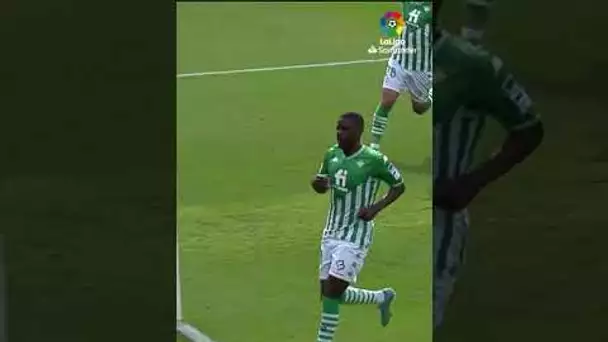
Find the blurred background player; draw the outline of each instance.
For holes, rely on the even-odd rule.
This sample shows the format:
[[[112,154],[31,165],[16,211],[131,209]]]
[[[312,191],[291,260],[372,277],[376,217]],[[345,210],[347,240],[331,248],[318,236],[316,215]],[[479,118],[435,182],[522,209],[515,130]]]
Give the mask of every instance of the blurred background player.
[[[401,93],[406,91],[411,95],[412,110],[420,115],[430,109],[432,93],[432,66],[433,62],[432,51],[432,20],[433,16],[431,2],[425,2],[405,1],[403,5],[403,14],[405,26],[399,41],[393,48],[394,50],[389,60],[382,88],[381,99],[374,113],[371,127],[372,139],[369,147],[379,150],[379,143],[386,130],[389,114]]]
[[[451,296],[459,269],[464,260],[465,247],[469,226],[467,207],[477,194],[491,183],[509,172],[513,167],[527,158],[541,143],[543,136],[543,126],[526,91],[499,58],[461,38],[435,28],[434,33],[434,88],[438,94],[433,105],[433,179],[433,216],[433,323],[435,328],[441,325],[445,308]],[[472,168],[473,158],[488,117],[498,122],[507,133],[500,151],[489,159]],[[434,5],[436,18],[441,1],[436,1]]]
[[[412,99],[412,107],[415,113],[422,114],[428,110],[432,96],[432,84],[427,84],[428,80],[423,73],[432,73],[432,49],[426,50],[431,44],[432,35],[426,35],[430,30],[426,30],[432,21],[433,16],[431,11],[429,16],[425,8],[432,7],[430,2],[416,2],[411,1],[403,3],[403,13],[406,23],[406,28],[402,34],[402,40],[406,42],[406,49],[411,46],[417,50],[415,54],[407,57],[407,52],[397,51],[390,58],[387,69],[380,101],[374,113],[371,130],[372,138],[370,146],[379,150],[379,143],[387,128],[389,114],[400,93],[406,90],[410,92]],[[494,0],[465,0],[465,17],[461,32],[462,37],[476,45],[481,44],[489,18],[490,11]],[[416,15],[418,13],[424,13],[423,19]],[[422,60],[422,65],[412,62]],[[428,100],[424,94],[428,91]],[[428,40],[420,39],[428,36]]]
[[[489,14],[494,0],[465,0],[466,11],[465,12],[465,22],[461,29],[461,34],[463,38],[476,45],[481,44],[489,18]]]
[[[322,301],[322,313],[317,338],[318,342],[332,342],[339,323],[340,304],[372,304],[379,306],[381,325],[386,326],[391,319],[390,306],[396,295],[395,291],[390,288],[374,291],[353,287],[371,245],[373,236],[374,218],[404,193],[405,187],[400,173],[396,167],[381,153],[361,144],[361,137],[364,127],[364,120],[360,114],[350,112],[342,115],[337,124],[337,143],[326,152],[320,168],[311,185],[316,193],[323,194],[331,189],[331,200],[321,244],[320,278]],[[374,202],[381,181],[387,183],[391,189],[380,201]]]

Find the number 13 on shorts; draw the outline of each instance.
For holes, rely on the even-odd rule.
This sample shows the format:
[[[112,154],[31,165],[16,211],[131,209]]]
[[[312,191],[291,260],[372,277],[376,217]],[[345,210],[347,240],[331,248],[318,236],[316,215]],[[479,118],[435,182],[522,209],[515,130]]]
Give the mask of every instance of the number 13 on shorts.
[[[324,240],[321,246],[321,260],[319,268],[319,276],[321,280],[327,279],[330,275],[334,277],[348,282],[352,284],[356,283],[357,278],[362,268],[366,256],[366,252],[358,246],[349,242],[334,240]]]

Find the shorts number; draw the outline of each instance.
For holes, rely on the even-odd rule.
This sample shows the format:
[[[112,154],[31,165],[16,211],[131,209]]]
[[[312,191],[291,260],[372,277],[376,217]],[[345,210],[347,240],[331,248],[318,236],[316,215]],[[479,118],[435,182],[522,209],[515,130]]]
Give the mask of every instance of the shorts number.
[[[517,107],[521,114],[526,114],[531,106],[532,102],[528,95],[526,93],[524,89],[519,83],[515,81],[513,76],[509,75],[502,84],[502,88],[509,100]]]
[[[394,67],[388,66],[386,70],[386,74],[391,78],[394,78],[396,75],[396,71]]]
[[[399,180],[401,179],[401,175],[399,170],[391,163],[389,163],[388,168],[389,173],[392,175],[395,180]]]
[[[345,269],[345,264],[343,260],[337,260],[336,262],[336,266],[338,271],[341,271]]]

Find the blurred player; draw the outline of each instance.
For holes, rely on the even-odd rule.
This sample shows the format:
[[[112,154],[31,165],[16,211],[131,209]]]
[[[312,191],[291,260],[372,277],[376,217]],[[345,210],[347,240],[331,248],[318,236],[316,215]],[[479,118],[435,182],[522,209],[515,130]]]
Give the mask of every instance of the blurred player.
[[[375,217],[404,193],[405,187],[399,170],[381,153],[361,144],[361,137],[364,127],[364,121],[361,115],[351,112],[342,115],[337,124],[337,144],[327,150],[320,168],[311,185],[317,193],[322,194],[331,189],[330,205],[322,238],[320,272],[322,303],[321,321],[317,337],[318,342],[332,342],[339,322],[340,304],[374,304],[379,306],[381,325],[386,326],[391,318],[390,306],[397,293],[391,287],[374,291],[353,287],[372,242],[374,222]],[[380,201],[374,202],[381,180],[390,186],[389,191]]]
[[[394,51],[389,60],[382,88],[381,99],[374,113],[371,130],[372,138],[370,145],[372,148],[379,149],[379,144],[388,124],[388,116],[400,94],[406,91],[410,94],[413,111],[419,114],[426,112],[430,108],[432,97],[432,66],[433,62],[432,51],[432,7],[430,1],[425,2],[407,1],[403,3],[403,14],[406,26],[402,33],[401,40],[393,47]]]
[[[474,44],[481,44],[489,17],[489,13],[494,0],[466,0],[465,7],[466,5],[465,23],[461,29],[461,36]]]
[[[433,155],[434,198],[433,239],[434,259],[433,300],[434,328],[441,324],[445,307],[451,295],[459,268],[463,262],[469,223],[466,208],[476,195],[489,184],[507,173],[516,165],[528,157],[541,143],[543,135],[543,126],[527,93],[499,58],[461,38],[434,28],[434,87],[436,94],[433,106],[433,126],[434,130]],[[507,137],[499,153],[472,169],[472,160],[487,118],[493,118],[507,131]],[[442,1],[435,1],[435,16]]]

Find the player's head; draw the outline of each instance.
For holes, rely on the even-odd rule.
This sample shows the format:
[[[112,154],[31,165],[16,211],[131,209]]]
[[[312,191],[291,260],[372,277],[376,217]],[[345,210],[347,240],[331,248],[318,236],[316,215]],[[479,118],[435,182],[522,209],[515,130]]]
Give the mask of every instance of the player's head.
[[[442,0],[434,0],[433,3],[433,10],[432,8],[433,14],[433,28],[436,29],[437,29],[438,25],[439,11],[442,3]]]
[[[360,141],[364,128],[364,121],[363,116],[359,114],[354,112],[348,112],[340,115],[337,125],[337,137],[338,145],[343,149],[350,149],[356,146]]]
[[[437,16],[442,3],[442,0],[435,0],[432,2],[433,6],[433,15],[436,19],[436,15]]]

